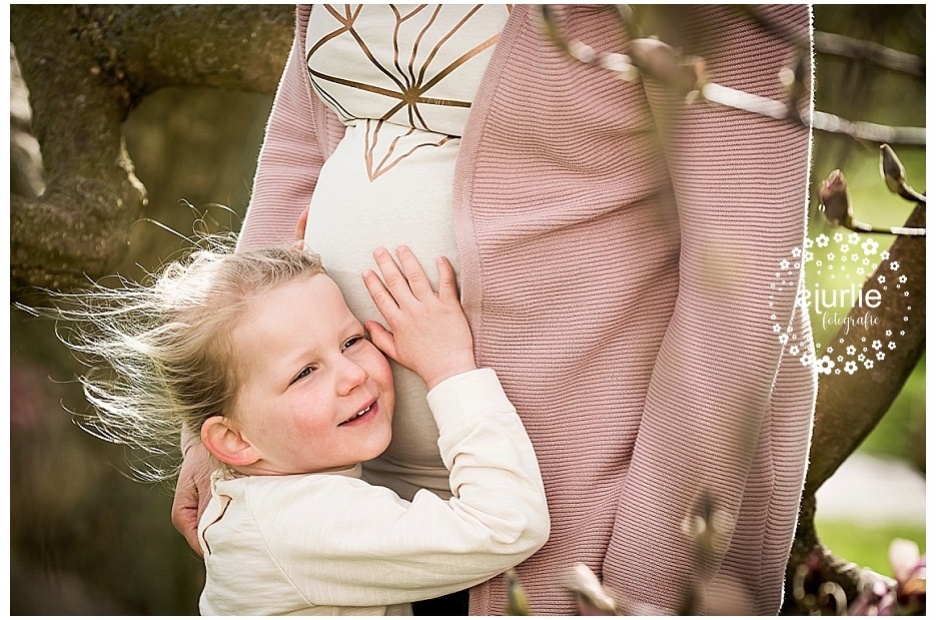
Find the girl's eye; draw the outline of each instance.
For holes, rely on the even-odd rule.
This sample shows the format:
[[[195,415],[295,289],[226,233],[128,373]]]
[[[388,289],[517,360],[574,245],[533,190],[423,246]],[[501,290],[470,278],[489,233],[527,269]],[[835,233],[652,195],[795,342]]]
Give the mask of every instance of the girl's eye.
[[[342,351],[347,349],[353,346],[358,343],[364,339],[362,336],[356,336],[351,338],[344,343],[342,347]]]
[[[305,367],[290,383],[290,385],[308,376],[312,373],[312,367]]]

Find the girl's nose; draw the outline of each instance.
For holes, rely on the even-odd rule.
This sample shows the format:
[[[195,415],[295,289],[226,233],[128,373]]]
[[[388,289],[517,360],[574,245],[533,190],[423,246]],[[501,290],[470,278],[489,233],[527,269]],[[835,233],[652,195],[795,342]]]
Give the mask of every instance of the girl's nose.
[[[365,368],[354,361],[344,356],[341,356],[341,362],[338,371],[337,387],[339,394],[343,396],[348,394],[361,385],[368,379],[369,375]]]

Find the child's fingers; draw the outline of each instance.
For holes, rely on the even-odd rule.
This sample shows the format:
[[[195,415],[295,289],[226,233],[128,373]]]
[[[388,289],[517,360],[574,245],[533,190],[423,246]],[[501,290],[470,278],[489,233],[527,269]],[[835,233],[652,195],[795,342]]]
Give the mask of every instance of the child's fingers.
[[[384,326],[379,323],[372,321],[366,321],[365,326],[370,336],[371,342],[386,355],[395,360],[397,359],[396,354],[395,340],[392,333],[388,331]]]
[[[307,224],[309,212],[309,207],[307,206],[303,211],[300,216],[295,229],[294,237],[295,243],[299,244],[299,249],[302,249],[302,244],[304,240]]]
[[[434,294],[431,283],[425,273],[412,251],[406,246],[400,246],[396,251],[397,256],[399,257],[402,268],[403,274],[416,298],[422,300],[430,299]]]
[[[436,262],[439,275],[439,296],[442,301],[453,303],[459,303],[459,299],[455,274],[454,269],[446,257],[439,257]]]
[[[378,248],[374,253],[374,257],[383,279],[386,288],[393,297],[397,305],[401,305],[413,295],[408,283],[394,260],[388,251],[384,248]]]
[[[365,286],[379,312],[390,322],[399,310],[399,308],[393,296],[386,288],[380,278],[371,270],[365,270],[362,275]]]

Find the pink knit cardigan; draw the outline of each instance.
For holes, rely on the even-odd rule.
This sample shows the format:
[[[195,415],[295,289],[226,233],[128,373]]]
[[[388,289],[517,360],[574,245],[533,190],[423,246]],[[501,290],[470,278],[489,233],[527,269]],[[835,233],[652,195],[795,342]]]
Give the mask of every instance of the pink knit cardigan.
[[[754,613],[777,613],[784,572],[794,529],[807,456],[815,394],[815,372],[783,352],[773,325],[789,326],[810,347],[809,321],[795,304],[796,286],[777,286],[776,268],[804,239],[810,142],[808,130],[795,124],[703,104],[689,106],[669,128],[672,137],[664,159],[655,131],[666,105],[662,90],[649,83],[624,81],[603,70],[569,60],[542,36],[536,6],[517,5],[509,18],[471,109],[456,168],[453,208],[465,307],[474,332],[478,364],[495,368],[528,429],[541,463],[553,522],[549,544],[517,570],[537,614],[575,613],[561,579],[573,562],[584,562],[615,592],[631,601],[676,611],[697,568],[683,522],[703,490],[712,495],[723,528],[707,570],[713,577],[710,593],[731,593]],[[304,41],[309,8],[299,6],[296,38],[271,114],[240,247],[288,244],[300,211],[309,204],[320,167],[342,137],[344,126],[312,93],[304,64]],[[686,7],[686,23],[712,36],[693,52],[705,57],[713,81],[777,100],[786,98],[776,74],[792,57],[792,47],[724,6]],[[582,5],[556,9],[565,33],[603,51],[625,51],[620,26],[606,6]],[[501,614],[505,600],[503,579],[495,579],[471,591],[472,614]],[[783,5],[766,8],[770,18],[804,36],[811,25],[808,7]]]

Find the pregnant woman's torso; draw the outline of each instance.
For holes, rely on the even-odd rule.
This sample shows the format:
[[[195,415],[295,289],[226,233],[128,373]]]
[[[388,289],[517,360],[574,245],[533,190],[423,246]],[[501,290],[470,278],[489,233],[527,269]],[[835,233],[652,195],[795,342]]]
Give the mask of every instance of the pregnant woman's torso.
[[[444,255],[459,269],[452,220],[452,184],[458,148],[471,104],[509,11],[505,5],[314,5],[307,30],[306,57],[314,91],[347,126],[345,136],[323,167],[311,203],[306,236],[307,247],[321,255],[326,268],[345,293],[349,306],[361,320],[381,320],[361,281],[361,270],[374,267],[371,253],[378,245],[392,248],[404,243],[411,247],[435,283],[434,258]],[[421,487],[449,495],[448,474],[439,457],[438,430],[426,404],[424,383],[413,373],[394,365],[397,402],[391,446],[383,456],[365,467],[369,481],[390,487],[408,499]]]

